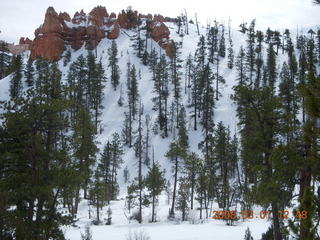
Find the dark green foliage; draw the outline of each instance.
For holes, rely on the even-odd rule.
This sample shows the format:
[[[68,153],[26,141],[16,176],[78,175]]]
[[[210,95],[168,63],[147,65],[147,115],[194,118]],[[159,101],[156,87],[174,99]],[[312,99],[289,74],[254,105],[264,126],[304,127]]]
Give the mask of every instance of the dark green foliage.
[[[228,49],[227,48],[228,56],[228,67],[229,69],[233,69],[234,63],[234,58],[233,43],[231,39],[230,38]]]
[[[247,73],[245,69],[245,53],[243,47],[241,46],[237,57],[236,58],[235,67],[236,65],[237,76],[238,84],[241,85],[245,84],[247,81],[247,77],[246,73]]]
[[[132,38],[133,43],[132,47],[133,47],[136,53],[137,57],[142,59],[145,52],[144,49],[144,44],[145,44],[144,40],[141,35],[142,35],[141,29],[140,26],[138,26],[135,34]],[[146,61],[147,57],[147,56],[145,56],[144,58]]]
[[[185,170],[183,171],[186,175],[186,178],[189,184],[190,190],[190,208],[193,209],[194,192],[195,192],[196,185],[196,181],[198,177],[199,171],[200,173],[201,160],[199,156],[194,152],[191,152],[187,157],[184,162]]]
[[[247,46],[245,56],[246,60],[245,61],[246,68],[249,74],[249,79],[250,85],[253,81],[253,77],[255,70],[256,72],[255,65],[255,61],[256,57],[255,46],[256,37],[255,26],[255,21],[254,19],[251,23],[247,33],[247,38],[246,43],[247,41]]]
[[[118,52],[117,45],[115,41],[112,41],[111,47],[108,50],[109,59],[108,57],[109,63],[108,65],[111,69],[111,74],[110,78],[112,86],[113,86],[114,90],[116,90],[118,85],[119,85],[120,73],[119,67],[118,64],[119,59],[118,58]]]
[[[156,222],[155,207],[157,199],[157,198],[165,188],[166,181],[164,177],[164,171],[160,169],[160,164],[156,163],[153,162],[152,166],[149,170],[147,175],[144,181],[146,187],[149,192],[150,201],[152,204],[152,217],[151,222]]]
[[[25,67],[24,73],[25,79],[26,82],[28,87],[32,87],[34,84],[34,74],[35,76],[34,71],[35,71],[33,66],[33,62],[31,58],[29,58],[26,66]]]
[[[156,64],[154,74],[153,73],[154,79],[153,77],[154,85],[154,89],[153,91],[156,95],[152,100],[154,104],[153,109],[153,110],[158,111],[158,122],[160,130],[163,131],[165,137],[169,136],[168,135],[168,108],[169,86],[169,77],[166,58],[165,55],[162,55],[159,62]]]
[[[186,160],[189,147],[189,141],[187,133],[186,128],[185,109],[182,107],[178,115],[178,135],[176,140],[170,144],[169,149],[166,154],[166,156],[174,165],[172,169],[174,173],[174,182],[173,197],[172,204],[169,215],[170,219],[174,217],[175,202],[177,188],[178,174],[181,168],[182,160]]]
[[[215,53],[217,53],[219,49],[218,48],[218,36],[219,32],[218,23],[216,20],[214,23],[214,26],[209,29],[207,36],[208,54],[208,59],[210,63],[213,63],[214,61],[214,57]],[[204,54],[200,54],[203,56],[204,56]],[[199,48],[199,43],[198,46]],[[201,39],[200,40],[201,42]]]
[[[9,51],[6,43],[4,42],[0,42],[0,79],[4,78],[10,71],[9,67],[11,59],[11,56],[9,55]]]
[[[185,179],[181,178],[179,182],[179,188],[177,194],[177,200],[176,209],[181,211],[182,215],[182,219],[180,220],[184,221],[188,219],[187,218],[189,208],[189,204],[190,192],[189,185]]]
[[[100,210],[105,204],[108,199],[109,195],[108,197],[106,190],[107,183],[104,182],[102,178],[102,174],[98,171],[96,171],[94,175],[94,178],[92,182],[89,187],[89,194],[90,204],[94,206],[96,209],[96,219],[95,224],[99,224],[100,222]]]
[[[11,99],[16,99],[20,97],[22,93],[22,86],[23,88],[22,81],[22,72],[23,66],[22,59],[21,55],[17,55],[13,57],[11,66],[13,73],[13,75],[10,81],[10,95]]]
[[[130,68],[129,77],[130,81],[128,87],[128,99],[129,109],[131,112],[131,118],[135,119],[135,117],[137,113],[137,106],[139,97],[138,84],[137,74],[135,65],[131,65],[133,66]]]
[[[304,192],[303,198],[300,201],[300,206],[292,212],[294,216],[299,216],[294,219],[294,221],[290,220],[289,219],[289,224],[290,228],[293,233],[293,234],[297,239],[314,240],[318,240],[319,238],[318,234],[317,233],[317,226],[314,224],[318,221],[317,211],[316,213],[317,207],[316,202],[317,202],[316,198],[313,191],[312,191],[311,187],[307,187]]]
[[[63,57],[64,57],[63,61],[63,65],[66,66],[67,66],[67,65],[71,60],[71,51],[72,50],[68,49]]]
[[[59,199],[63,190],[72,180],[72,176],[68,175],[66,167],[71,165],[71,158],[67,150],[68,138],[65,133],[68,125],[67,119],[64,113],[68,108],[68,102],[62,97],[65,87],[60,83],[61,73],[57,68],[57,64],[52,64],[49,69],[47,79],[43,79],[41,92],[29,89],[24,97],[16,100],[14,104],[6,104],[0,144],[1,154],[1,166],[8,166],[1,169],[1,192],[7,192],[4,199],[6,206],[14,206],[14,210],[7,215],[5,228],[6,233],[14,233],[16,239],[64,239],[63,234],[60,229],[61,225],[70,224],[70,218],[66,215],[62,215],[58,210]]]
[[[75,197],[78,198],[80,189],[80,188],[84,189],[84,198],[87,198],[87,189],[92,172],[92,167],[96,160],[96,154],[98,150],[95,143],[95,129],[94,125],[91,120],[90,114],[85,109],[81,108],[78,113],[72,127],[73,129],[72,144],[76,166],[78,170],[78,174],[81,175],[82,180],[78,187],[78,191]],[[78,202],[78,199],[74,201]]]
[[[219,46],[219,56],[223,58],[225,57],[226,53],[225,39],[225,35],[224,37],[225,33],[224,27],[222,24],[221,37],[220,35]]]

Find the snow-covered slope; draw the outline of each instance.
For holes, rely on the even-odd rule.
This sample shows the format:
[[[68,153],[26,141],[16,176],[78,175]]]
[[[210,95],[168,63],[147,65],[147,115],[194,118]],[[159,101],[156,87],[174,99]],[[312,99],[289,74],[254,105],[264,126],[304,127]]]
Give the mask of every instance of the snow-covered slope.
[[[135,222],[131,222],[126,218],[125,209],[125,198],[127,186],[124,182],[122,171],[128,165],[131,180],[136,176],[137,166],[133,149],[126,148],[123,156],[124,162],[118,174],[120,189],[119,201],[111,201],[112,217],[112,226],[91,226],[94,240],[125,240],[130,233],[143,231],[153,240],[163,239],[164,237],[168,240],[195,240],[224,239],[235,240],[242,239],[246,228],[249,226],[255,239],[260,238],[262,232],[266,231],[270,223],[266,220],[256,219],[238,223],[234,226],[228,226],[222,221],[209,219],[202,224],[193,225],[189,223],[169,222],[167,218],[169,206],[166,201],[165,194],[161,195],[157,209],[159,223],[148,223],[151,211],[148,207],[143,210],[144,223],[140,225]],[[135,32],[128,30],[122,30],[119,38],[115,40],[118,46],[119,64],[121,75],[120,83],[125,94],[126,90],[126,76],[127,62],[129,61],[136,66],[137,70],[141,72],[141,78],[138,83],[142,103],[144,107],[144,113],[150,115],[152,121],[156,120],[157,112],[152,110],[153,84],[150,71],[135,55],[130,38]],[[100,150],[109,138],[116,132],[120,134],[123,126],[124,114],[127,108],[126,103],[121,107],[117,104],[120,94],[120,86],[114,91],[109,80],[104,90],[103,110],[101,126],[103,130],[97,137]],[[221,74],[227,82],[221,88],[222,96],[216,104],[215,115],[215,122],[223,121],[225,125],[229,126],[232,133],[237,131],[237,121],[235,107],[230,97],[233,92],[232,88],[235,84],[235,69],[231,70],[227,68],[227,57],[220,61]],[[176,32],[177,26],[173,23],[166,23],[170,30],[170,38],[178,42],[182,41],[182,54],[181,58],[185,61],[188,55],[194,53],[199,39],[196,26],[192,24],[189,25],[189,35],[185,35],[182,39]],[[167,180],[172,178],[171,165],[164,156],[172,137],[164,139],[158,135],[154,135],[151,130],[150,144],[155,150],[155,158],[166,171]],[[86,201],[82,201],[79,210],[77,226],[64,228],[67,238],[73,240],[80,239],[80,233],[84,231],[84,227],[91,221],[88,217],[90,207]],[[198,144],[201,140],[202,134],[201,129],[194,131],[191,124],[191,110],[187,108],[190,146],[192,151],[198,151]],[[97,47],[97,59],[101,59],[108,77],[109,75],[107,50],[111,45],[111,40],[103,39]],[[246,46],[245,35],[233,29],[231,33],[233,41],[235,55],[237,55],[240,45]],[[9,99],[9,83],[11,75],[0,81],[0,101]],[[72,52],[72,63],[81,55],[87,56],[87,50],[83,46],[80,50]],[[70,63],[65,68],[61,59],[59,65],[65,80]],[[155,41],[150,40],[149,47],[155,47],[160,54],[164,52]],[[278,65],[287,57],[280,54],[278,58]],[[107,206],[102,211],[101,219],[106,218]],[[187,105],[187,96],[183,93],[182,104]],[[200,27],[201,34],[206,34],[206,27]],[[26,52],[24,57],[25,61],[30,53]],[[184,88],[184,75],[183,77],[182,88]],[[144,174],[148,171],[145,166]],[[261,210],[257,208],[257,213]]]

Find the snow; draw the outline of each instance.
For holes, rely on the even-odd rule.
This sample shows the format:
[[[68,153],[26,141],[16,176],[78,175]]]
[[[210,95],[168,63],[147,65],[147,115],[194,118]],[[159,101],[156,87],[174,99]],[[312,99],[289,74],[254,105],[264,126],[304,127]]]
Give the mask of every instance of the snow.
[[[234,226],[228,226],[222,221],[210,219],[198,224],[191,224],[187,222],[169,222],[167,218],[169,206],[166,201],[165,193],[161,195],[157,209],[158,223],[149,223],[151,208],[143,208],[144,223],[140,225],[134,221],[130,221],[126,218],[125,199],[127,185],[122,177],[123,169],[128,165],[131,180],[135,177],[137,170],[136,161],[133,150],[126,147],[123,157],[124,163],[118,173],[120,189],[119,201],[112,201],[110,206],[112,210],[112,225],[91,226],[94,240],[102,240],[106,239],[117,240],[125,240],[129,234],[142,231],[149,235],[151,240],[162,240],[165,236],[166,240],[199,240],[220,239],[237,240],[243,238],[245,230],[249,226],[255,240],[260,238],[262,233],[266,231],[270,224],[267,220],[257,219],[240,221]],[[103,111],[101,124],[103,131],[98,135],[97,140],[101,149],[107,141],[111,139],[112,134],[116,132],[121,133],[126,107],[126,70],[128,61],[136,66],[137,72],[141,71],[141,78],[139,82],[139,91],[145,114],[150,115],[152,123],[156,120],[157,112],[152,110],[153,84],[150,70],[135,56],[130,38],[135,33],[129,30],[121,32],[119,38],[115,40],[118,46],[119,66],[121,70],[121,82],[125,102],[123,107],[119,107],[117,102],[120,95],[120,85],[115,92],[108,79],[104,90]],[[232,133],[237,133],[237,120],[235,106],[230,98],[235,81],[235,70],[227,69],[227,57],[220,61],[221,74],[226,80],[226,85],[220,85],[222,96],[216,104],[215,115],[215,122],[223,121],[225,125],[229,126]],[[185,60],[190,53],[194,53],[199,38],[195,24],[189,24],[189,35],[179,36],[176,32],[177,26],[173,23],[164,23],[171,29],[170,38],[183,44],[181,59]],[[172,137],[165,139],[158,135],[154,135],[150,130],[150,144],[155,150],[155,158],[166,171],[166,178],[172,180],[171,165],[164,156]],[[88,203],[84,200],[80,202],[78,220],[75,227],[63,227],[67,238],[71,240],[78,240],[85,227],[92,221],[88,218],[89,210]],[[191,115],[189,111],[187,115],[189,122],[189,136],[191,151],[199,152],[198,145],[202,138],[201,126],[197,132],[192,129]],[[111,40],[103,39],[97,47],[97,59],[101,59],[106,71],[108,77],[109,75],[107,50],[111,45]],[[237,31],[232,29],[232,34],[235,57],[241,45],[245,46],[245,36]],[[8,76],[0,81],[0,102],[9,98],[9,83],[12,76]],[[71,62],[75,61],[81,54],[87,56],[87,51],[84,46],[77,51],[73,51]],[[164,52],[154,40],[149,40],[148,45],[150,51],[153,46],[160,54]],[[59,60],[59,66],[63,73],[63,79],[65,80],[70,63],[64,68],[63,60]],[[103,207],[101,219],[106,218],[107,207]],[[78,27],[80,25],[65,21],[68,27]],[[181,101],[185,106],[189,102],[185,95]],[[285,60],[285,56],[280,54],[278,64]],[[200,28],[201,34],[205,34],[206,28]],[[93,219],[95,216],[95,210],[91,209]],[[184,90],[184,76],[183,78],[181,88]],[[142,173],[146,174],[147,169],[145,166]],[[79,24],[86,25],[86,21]],[[254,209],[258,213],[260,208]],[[212,210],[218,210],[217,206]],[[27,60],[28,52],[25,57]]]

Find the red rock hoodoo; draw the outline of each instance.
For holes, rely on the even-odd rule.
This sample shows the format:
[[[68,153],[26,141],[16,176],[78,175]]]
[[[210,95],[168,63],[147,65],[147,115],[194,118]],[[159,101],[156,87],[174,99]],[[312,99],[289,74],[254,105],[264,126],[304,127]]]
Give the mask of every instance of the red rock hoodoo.
[[[98,6],[92,10],[89,14],[84,13],[84,11],[76,12],[72,20],[67,12],[57,14],[53,7],[49,7],[46,12],[44,22],[39,28],[35,30],[35,40],[20,38],[20,44],[28,44],[31,51],[31,56],[34,60],[39,57],[43,57],[49,60],[59,60],[65,50],[67,45],[69,45],[76,50],[85,44],[90,49],[94,49],[103,38],[114,39],[118,38],[121,29],[128,29],[136,27],[139,22],[142,18],[146,18],[150,20],[151,32],[151,37],[163,48],[169,53],[167,50],[170,45],[169,37],[170,31],[164,22],[172,21],[176,19],[166,18],[160,15],[153,16],[149,14],[145,15],[140,14],[136,11],[123,11],[116,16],[114,12],[109,15],[105,7]]]

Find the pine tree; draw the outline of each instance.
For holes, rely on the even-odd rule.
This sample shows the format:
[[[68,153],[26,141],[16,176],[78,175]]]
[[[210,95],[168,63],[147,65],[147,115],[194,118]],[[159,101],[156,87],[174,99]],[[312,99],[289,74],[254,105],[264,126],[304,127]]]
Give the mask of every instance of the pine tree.
[[[181,70],[182,66],[181,63],[183,62],[180,58],[180,50],[176,43],[174,41],[173,44],[173,53],[171,57],[170,55],[170,67],[172,83],[174,87],[174,94],[173,94],[176,106],[177,113],[179,111],[178,107],[179,103],[179,99],[181,98],[181,74],[182,76]]]
[[[7,206],[13,207],[9,215],[4,217],[7,221],[6,226],[7,230],[14,234],[11,238],[24,239],[65,239],[59,226],[71,223],[68,214],[62,214],[58,209],[62,189],[70,185],[73,177],[67,174],[72,164],[70,155],[66,146],[70,143],[66,133],[68,124],[66,113],[69,102],[62,97],[66,87],[61,82],[61,73],[58,69],[57,64],[52,63],[48,72],[48,78],[42,82],[42,92],[37,92],[37,89],[30,89],[18,100],[14,104],[6,105],[0,143],[0,158],[1,166],[7,165],[5,172],[1,171],[1,183],[0,191],[8,193],[3,197],[8,197]]]
[[[198,155],[194,152],[191,152],[187,157],[184,164],[185,168],[184,172],[187,174],[186,178],[190,186],[190,208],[193,209],[194,195],[196,185],[196,180],[197,180],[200,169],[201,164],[201,160]]]
[[[196,199],[200,204],[200,219],[204,218],[203,217],[203,208],[205,208],[206,209],[208,193],[209,180],[208,175],[208,169],[204,166],[203,162],[200,167],[200,172],[198,176],[196,190],[197,194],[197,198]]]
[[[182,215],[182,221],[185,221],[187,218],[188,211],[189,207],[188,205],[190,196],[190,192],[189,185],[183,178],[180,178],[179,188],[177,194],[177,200],[176,209],[181,211]]]
[[[276,58],[276,54],[275,52],[272,44],[269,44],[269,47],[267,51],[267,62],[266,60],[267,68],[267,86],[271,87],[272,91],[274,90],[276,81],[277,79],[277,69]]]
[[[101,116],[101,109],[103,109],[102,103],[103,97],[103,90],[105,86],[104,84],[106,80],[104,69],[102,65],[101,58],[100,60],[96,65],[95,69],[96,71],[94,80],[93,78],[92,87],[92,97],[91,95],[92,101],[92,107],[94,111],[94,120],[96,128],[96,132],[98,132],[97,129],[98,131],[99,116]]]
[[[117,54],[118,56],[118,51],[116,42],[113,40],[111,44],[111,46],[108,50],[108,54],[109,56],[108,58],[109,62],[108,67],[112,68],[111,69],[111,73],[110,77],[111,83],[114,89],[115,90],[116,90],[118,85],[119,85],[120,73],[118,62],[119,60]]]
[[[86,88],[85,95],[85,105],[87,110],[89,110],[92,108],[93,104],[93,100],[94,96],[93,91],[94,88],[93,85],[96,80],[97,76],[97,73],[96,66],[97,68],[96,59],[92,51],[88,51],[88,54],[86,59],[87,69],[87,78],[85,84],[85,90]]]
[[[110,162],[110,171],[111,176],[110,183],[110,196],[111,200],[115,200],[117,196],[119,191],[119,187],[117,181],[118,170],[121,168],[121,164],[123,163],[122,154],[123,156],[123,149],[119,134],[115,132],[112,136],[112,140],[110,146],[111,161]]]
[[[26,80],[25,80],[27,84],[28,87],[32,87],[34,84],[34,71],[35,71],[33,66],[33,62],[31,58],[29,58],[26,66],[24,71],[24,75]]]
[[[94,206],[96,209],[96,221],[94,222],[96,225],[100,224],[100,210],[105,204],[108,198],[105,191],[106,187],[105,188],[106,183],[102,180],[101,175],[101,174],[98,169],[98,171],[95,172],[94,177],[94,178],[91,184],[90,183],[89,192],[90,204]]]
[[[74,150],[74,156],[79,173],[82,177],[82,181],[78,185],[76,194],[75,198],[75,213],[77,213],[78,206],[79,200],[80,188],[84,189],[84,198],[87,199],[87,189],[92,172],[92,166],[95,162],[96,158],[96,154],[98,150],[95,143],[95,128],[91,120],[89,112],[82,107],[76,117],[75,121],[73,124],[73,135],[72,137],[73,141],[72,145]]]
[[[84,97],[87,90],[87,86],[86,84],[88,76],[88,70],[86,62],[86,59],[82,56],[84,55],[80,55],[77,59],[76,61],[71,64],[67,75],[68,89],[68,97],[72,102],[71,111],[70,109],[71,120],[75,120],[75,116],[78,112],[80,107],[85,107],[85,99]]]
[[[135,119],[135,118],[137,111],[137,107],[139,96],[138,85],[137,78],[137,74],[135,66],[136,65],[132,65],[132,66],[129,73],[130,77],[130,82],[128,86],[128,100],[130,116],[131,119]]]
[[[274,45],[275,43],[276,49],[276,54],[278,55],[279,48],[281,45],[281,35],[279,31],[274,31],[273,40]]]
[[[6,43],[4,42],[0,42],[0,79],[4,78],[9,72],[9,68],[11,57],[10,57],[8,48]]]
[[[219,46],[219,56],[223,58],[225,57],[226,53],[225,38],[224,34],[225,35],[224,25],[222,25],[221,36],[220,35]]]
[[[187,59],[186,61],[185,70],[186,68],[185,75],[185,94],[189,95],[188,96],[188,103],[190,103],[191,97],[191,92],[192,82],[194,82],[195,72],[194,62],[191,54],[189,54]]]
[[[166,181],[165,180],[164,174],[165,172],[164,171],[160,169],[160,167],[159,163],[155,163],[153,158],[153,163],[151,169],[150,167],[147,175],[145,179],[145,184],[150,196],[152,205],[152,215],[151,222],[156,222],[156,215],[155,210],[157,199],[160,194],[164,190]]]
[[[181,108],[178,117],[178,136],[176,140],[170,144],[168,152],[166,153],[166,157],[171,161],[175,164],[174,165],[172,169],[174,173],[174,183],[173,194],[172,205],[169,213],[171,218],[175,217],[174,216],[175,202],[176,197],[177,185],[179,169],[181,168],[182,160],[186,159],[188,150],[189,148],[189,141],[187,133],[186,124],[185,114],[185,110],[182,106]]]
[[[20,97],[22,93],[22,70],[23,66],[21,54],[16,56],[15,55],[12,61],[12,65],[13,75],[10,81],[10,95],[11,99],[16,99]]]
[[[255,67],[255,58],[256,60],[255,53],[255,42],[256,38],[255,25],[255,20],[253,20],[250,25],[249,30],[248,28],[247,38],[246,43],[247,41],[247,46],[245,56],[246,54],[246,60],[245,62],[247,71],[249,72],[249,81],[251,85],[253,82],[253,75],[256,70]]]
[[[158,54],[155,48],[152,48],[151,53],[147,56],[149,56],[148,62],[149,64],[149,68],[152,72],[153,74],[153,79],[154,77],[156,65],[158,61]]]
[[[195,55],[195,75],[193,79],[192,88],[192,104],[193,110],[194,126],[194,130],[197,130],[197,123],[198,123],[197,119],[200,118],[200,114],[202,109],[203,99],[203,93],[205,86],[205,73],[204,75],[206,64],[205,66],[206,50],[205,40],[204,36],[201,36],[198,43]]]
[[[234,58],[233,43],[231,38],[229,41],[229,45],[227,50],[228,54],[228,67],[229,69],[233,69],[234,63]]]
[[[263,44],[264,36],[262,32],[261,31],[257,31],[256,35],[257,39],[257,44],[256,51],[257,55],[255,63],[256,65],[257,75],[256,73],[256,78],[254,86],[255,88],[259,88],[261,84],[262,74],[262,69],[264,61],[263,60]]]
[[[111,187],[112,167],[112,151],[110,142],[108,141],[105,145],[103,151],[101,155],[100,162],[98,165],[99,174],[101,178],[102,178],[105,185],[103,186],[105,187],[104,192],[106,197],[106,201],[108,201],[108,204],[111,199],[111,191],[112,185]]]
[[[139,19],[140,23],[139,21],[136,31],[136,32],[132,39],[133,40],[133,44],[132,46],[134,49],[136,53],[138,58],[142,58],[144,50],[144,40],[142,38],[141,33],[141,29],[139,25],[141,24],[141,22]]]
[[[215,59],[216,61],[216,72],[215,76],[216,80],[216,86],[215,90],[216,94],[215,98],[217,102],[219,100],[219,96],[221,96],[221,93],[219,91],[219,84],[225,84],[225,79],[219,74],[220,58],[217,54]]]
[[[154,104],[153,109],[153,110],[158,111],[158,121],[160,129],[160,130],[164,132],[164,136],[167,137],[168,135],[168,112],[167,108],[168,103],[169,91],[168,74],[167,63],[165,55],[162,55],[159,62],[156,65],[154,77],[154,88],[153,92],[157,94],[156,95],[152,100]]]
[[[215,21],[214,23],[215,23],[213,27],[210,27],[210,28],[208,32],[207,38],[208,52],[208,59],[210,63],[213,63],[214,61],[214,56],[217,51],[218,53],[218,35],[219,33],[218,22]],[[200,55],[204,56],[204,54],[202,54]],[[200,40],[201,42],[201,37]],[[199,43],[198,46],[199,48]]]
[[[63,61],[63,65],[66,66],[67,66],[67,65],[71,60],[71,51],[72,50],[68,49],[63,57],[64,57]]]
[[[245,67],[245,53],[243,47],[241,46],[237,57],[236,60],[235,64],[237,72],[237,79],[239,83],[239,85],[242,85],[246,84],[247,80],[246,72]]]

